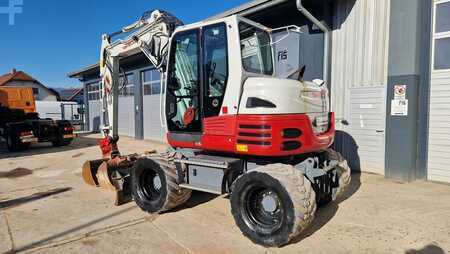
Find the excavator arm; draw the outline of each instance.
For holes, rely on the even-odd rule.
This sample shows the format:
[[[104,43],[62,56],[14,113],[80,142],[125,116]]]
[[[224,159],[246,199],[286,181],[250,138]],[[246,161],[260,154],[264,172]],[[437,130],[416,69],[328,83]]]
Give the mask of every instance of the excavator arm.
[[[103,105],[103,123],[104,127],[110,130],[110,135],[114,136],[118,134],[118,97],[119,91],[125,87],[127,80],[124,72],[120,67],[120,59],[137,54],[142,52],[159,71],[163,74],[165,70],[170,39],[176,27],[183,25],[181,21],[167,12],[159,10],[145,12],[139,20],[117,32],[102,35],[102,41],[100,59],[100,73],[102,85]],[[113,37],[116,37],[120,35],[125,37],[112,41]],[[120,80],[121,75],[124,77]]]

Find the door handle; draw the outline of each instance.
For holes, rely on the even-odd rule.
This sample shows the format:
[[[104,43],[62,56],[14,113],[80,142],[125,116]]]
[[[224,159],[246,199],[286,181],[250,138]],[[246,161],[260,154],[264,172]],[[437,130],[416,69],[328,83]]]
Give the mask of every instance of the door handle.
[[[383,133],[385,131],[383,130],[376,130],[377,133]]]

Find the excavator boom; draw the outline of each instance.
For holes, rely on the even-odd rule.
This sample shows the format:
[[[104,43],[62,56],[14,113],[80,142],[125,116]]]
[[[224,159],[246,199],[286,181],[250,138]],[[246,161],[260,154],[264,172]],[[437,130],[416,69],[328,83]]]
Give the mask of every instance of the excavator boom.
[[[130,25],[126,26],[119,31],[111,34],[103,34],[102,41],[100,59],[100,73],[102,85],[103,102],[104,122],[104,127],[110,130],[111,136],[116,135],[118,126],[117,120],[118,112],[118,91],[125,86],[127,81],[125,74],[120,80],[120,73],[124,71],[120,69],[120,59],[126,57],[137,54],[142,52],[161,73],[164,73],[167,57],[170,38],[176,27],[183,25],[180,20],[166,11],[158,10],[146,11],[139,20]],[[125,38],[112,41],[113,37],[126,34]]]

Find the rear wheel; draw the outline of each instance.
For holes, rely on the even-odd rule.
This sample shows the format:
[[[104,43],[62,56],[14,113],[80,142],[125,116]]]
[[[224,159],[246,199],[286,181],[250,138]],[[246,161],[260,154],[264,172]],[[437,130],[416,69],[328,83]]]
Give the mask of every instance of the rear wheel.
[[[7,149],[11,152],[19,151],[22,148],[19,140],[17,136],[12,133],[8,133],[7,136],[6,141]]]
[[[166,162],[147,158],[143,159],[139,159],[131,172],[131,187],[133,199],[140,208],[146,212],[155,213],[166,211],[171,209],[187,201],[191,195],[191,190],[186,189],[179,187],[176,181],[177,177],[175,170],[175,167]]]
[[[70,144],[71,142],[71,140],[65,140],[61,134],[57,139],[51,142],[54,147],[66,146]]]
[[[233,191],[230,198],[231,206],[231,211],[234,217],[236,223],[243,233],[243,234],[254,242],[266,246],[282,246],[297,236],[312,222],[316,208],[315,193],[308,179],[299,171],[290,165],[278,164],[270,164],[272,165],[263,166],[242,175],[233,184]]]
[[[30,148],[29,147],[31,146],[31,143],[23,143],[20,145],[20,149],[22,150],[26,150]]]
[[[327,149],[327,151],[326,151],[328,159],[335,160],[336,160],[340,163],[335,168],[338,179],[338,184],[339,186],[333,189],[332,195],[332,199],[333,201],[340,197],[343,194],[350,183],[351,179],[351,170],[345,158],[338,152],[332,149]]]

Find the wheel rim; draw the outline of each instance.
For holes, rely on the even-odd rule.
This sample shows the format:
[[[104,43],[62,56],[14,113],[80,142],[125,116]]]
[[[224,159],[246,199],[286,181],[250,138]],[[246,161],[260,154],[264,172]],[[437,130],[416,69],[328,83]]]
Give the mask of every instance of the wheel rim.
[[[142,176],[140,182],[141,189],[142,193],[147,200],[154,201],[159,199],[161,195],[162,184],[161,179],[158,173],[152,170],[145,170],[142,174]]]
[[[248,227],[255,231],[266,234],[270,234],[281,228],[285,212],[283,206],[281,199],[276,191],[269,187],[257,184],[251,184],[245,187],[241,200],[241,212],[244,221]]]

